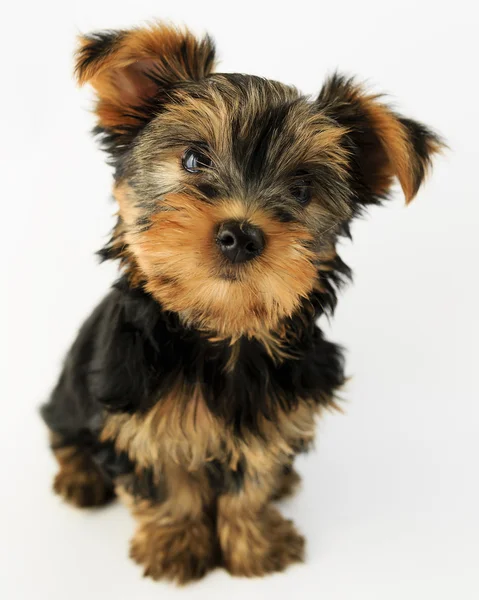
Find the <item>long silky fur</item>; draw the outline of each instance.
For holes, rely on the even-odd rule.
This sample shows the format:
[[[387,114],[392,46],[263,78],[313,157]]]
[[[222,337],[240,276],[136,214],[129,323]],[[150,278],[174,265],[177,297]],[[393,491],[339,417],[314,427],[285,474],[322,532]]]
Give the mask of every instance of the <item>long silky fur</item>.
[[[308,448],[314,437],[315,418],[322,407],[337,407],[337,393],[345,381],[342,348],[326,339],[316,321],[334,312],[338,290],[352,275],[335,251],[339,236],[350,235],[350,222],[369,206],[387,199],[395,176],[399,180],[407,202],[413,199],[443,141],[420,123],[401,117],[351,79],[333,74],[314,101],[291,87],[255,76],[213,73],[215,50],[208,35],[199,41],[187,31],[156,24],[140,29],[101,32],[81,37],[75,72],[80,83],[90,82],[96,92],[97,134],[115,169],[114,195],[120,209],[111,239],[100,252],[101,259],[120,261],[121,277],[83,325],[66,358],[58,383],[41,411],[51,435],[51,445],[60,466],[53,489],[78,507],[107,503],[116,491],[131,507],[140,524],[130,554],[153,578],[168,577],[184,583],[221,564],[234,574],[251,576],[279,570],[303,557],[304,540],[269,502],[292,489],[298,478],[292,467],[294,455]],[[265,237],[261,252],[246,264],[231,264],[219,249],[218,230],[230,221],[253,224]],[[202,153],[201,169],[187,169],[183,159],[191,150]]]

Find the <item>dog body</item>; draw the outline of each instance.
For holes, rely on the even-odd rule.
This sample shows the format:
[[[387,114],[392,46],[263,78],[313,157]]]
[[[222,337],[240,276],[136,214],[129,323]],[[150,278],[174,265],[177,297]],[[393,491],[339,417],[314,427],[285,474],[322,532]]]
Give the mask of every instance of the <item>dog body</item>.
[[[159,25],[143,29],[101,33],[83,38],[76,62],[79,82],[91,82],[98,96],[96,129],[115,168],[114,194],[120,209],[112,239],[101,252],[104,259],[119,259],[123,276],[84,324],[65,362],[59,382],[42,413],[51,431],[52,446],[61,468],[54,482],[55,490],[78,507],[104,504],[116,494],[126,501],[139,521],[130,553],[154,579],[165,577],[184,583],[221,564],[234,574],[252,576],[280,570],[303,557],[304,539],[271,503],[292,490],[299,479],[293,468],[294,455],[309,448],[314,436],[315,417],[322,408],[335,407],[335,393],[344,382],[341,349],[324,338],[316,323],[321,314],[334,310],[337,290],[350,273],[335,251],[338,236],[349,234],[349,223],[368,205],[385,200],[394,177],[398,178],[409,202],[416,194],[433,154],[442,148],[439,138],[419,123],[398,116],[352,81],[334,75],[312,101],[293,88],[254,76],[213,73],[214,49],[210,39],[197,40],[190,34]]]

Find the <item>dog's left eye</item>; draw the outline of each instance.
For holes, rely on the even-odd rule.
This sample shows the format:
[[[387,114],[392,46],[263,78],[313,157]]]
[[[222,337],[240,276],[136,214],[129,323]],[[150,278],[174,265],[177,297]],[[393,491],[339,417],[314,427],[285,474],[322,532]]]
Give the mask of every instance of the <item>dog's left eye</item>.
[[[203,152],[199,150],[190,148],[184,153],[182,161],[183,168],[187,171],[191,173],[197,173],[206,168],[211,167],[212,163],[211,159]]]
[[[311,182],[306,178],[299,178],[290,188],[290,192],[293,197],[302,205],[306,205],[310,202],[312,197]]]

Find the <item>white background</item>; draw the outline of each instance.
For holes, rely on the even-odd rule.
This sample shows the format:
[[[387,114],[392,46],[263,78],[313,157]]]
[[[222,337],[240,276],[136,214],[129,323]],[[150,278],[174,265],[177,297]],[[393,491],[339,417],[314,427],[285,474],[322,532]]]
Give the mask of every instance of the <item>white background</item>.
[[[0,557],[0,598],[5,599],[137,599],[286,598],[367,600],[479,598],[479,495],[478,298],[479,224],[477,91],[477,31],[472,2],[302,2],[153,1],[48,0],[4,4],[1,39],[1,278]],[[304,487],[283,509],[309,538],[306,564],[260,580],[233,579],[220,569],[186,590],[141,578],[141,571],[126,556],[134,521],[120,504],[98,512],[79,512],[65,505],[49,491],[56,465],[47,449],[46,434],[36,412],[57,377],[63,355],[82,320],[115,278],[114,265],[98,266],[93,254],[103,243],[113,223],[114,206],[109,200],[111,174],[88,132],[92,125],[90,93],[77,90],[71,76],[75,34],[100,28],[127,27],[153,17],[167,18],[216,37],[222,70],[250,72],[294,84],[307,93],[317,93],[326,74],[336,68],[369,81],[374,90],[385,90],[403,113],[432,125],[446,137],[452,150],[436,162],[433,175],[407,210],[400,192],[388,207],[376,209],[354,227],[354,244],[346,243],[341,254],[355,270],[355,284],[345,291],[327,334],[347,347],[348,373],[353,377],[344,395],[345,413],[326,416],[319,425],[317,451],[299,461]]]

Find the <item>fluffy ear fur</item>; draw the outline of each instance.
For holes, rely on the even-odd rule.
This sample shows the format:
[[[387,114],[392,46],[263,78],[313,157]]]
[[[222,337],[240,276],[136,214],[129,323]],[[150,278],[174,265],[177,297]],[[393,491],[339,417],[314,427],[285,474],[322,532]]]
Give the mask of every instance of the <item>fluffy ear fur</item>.
[[[126,145],[153,116],[161,104],[162,99],[171,87],[181,81],[202,79],[213,70],[215,57],[214,44],[208,36],[198,41],[188,30],[181,31],[164,25],[157,24],[139,29],[97,32],[80,37],[80,46],[77,52],[75,73],[80,84],[91,83],[99,98],[95,109],[98,119],[97,133],[102,133],[108,137],[107,149],[113,153]]]
[[[439,137],[423,125],[415,121],[401,117],[380,102],[378,96],[367,94],[362,87],[351,79],[335,74],[324,84],[317,101],[319,109],[327,114],[348,130],[347,138],[348,148],[351,154],[351,166],[356,186],[357,200],[365,204],[377,201],[386,196],[392,183],[393,177],[397,177],[403,190],[407,204],[414,198],[426,174],[433,155],[441,151],[444,145]]]

